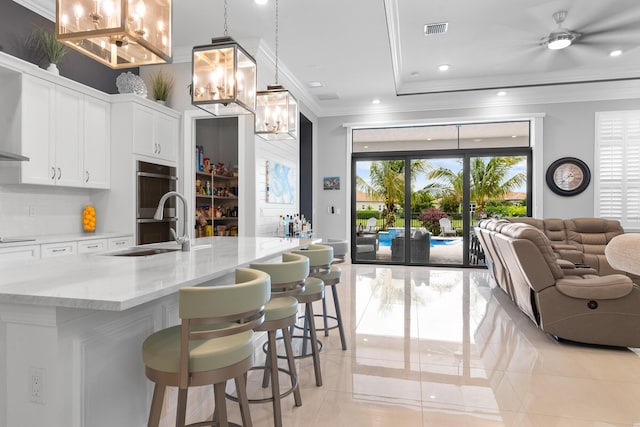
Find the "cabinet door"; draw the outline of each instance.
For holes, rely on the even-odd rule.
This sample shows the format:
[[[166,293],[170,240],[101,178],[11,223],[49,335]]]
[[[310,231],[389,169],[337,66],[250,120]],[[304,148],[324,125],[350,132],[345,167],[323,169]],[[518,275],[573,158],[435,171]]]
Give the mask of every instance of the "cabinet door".
[[[83,181],[85,187],[94,188],[109,188],[110,182],[109,176],[110,164],[110,108],[108,103],[85,95],[84,104],[84,160],[83,158],[84,170]]]
[[[55,125],[56,133],[55,145],[56,171],[56,185],[83,187],[83,127],[82,122],[84,97],[81,93],[59,86],[56,92]]]
[[[57,174],[55,167],[54,130],[55,86],[48,82],[23,73],[22,80],[22,125],[21,129],[22,139],[22,154],[30,158],[30,161],[21,163],[21,183],[54,185]]]
[[[161,113],[157,113],[156,128],[157,156],[164,159],[174,162],[177,162],[178,152],[179,130],[179,121],[175,118]]]
[[[138,154],[150,156],[156,156],[157,150],[154,132],[154,111],[139,105],[133,105],[133,126],[134,148],[134,152]]]
[[[18,246],[0,249],[0,264],[14,262],[18,260],[31,260],[40,259],[40,245],[27,245],[25,246]]]

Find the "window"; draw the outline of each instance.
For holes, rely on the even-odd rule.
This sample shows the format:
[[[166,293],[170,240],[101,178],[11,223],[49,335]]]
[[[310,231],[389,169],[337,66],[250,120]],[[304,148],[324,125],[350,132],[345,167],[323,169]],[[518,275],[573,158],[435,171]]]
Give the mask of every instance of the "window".
[[[596,113],[595,178],[595,216],[619,220],[625,229],[640,229],[640,111],[618,111],[614,112],[602,112]]]

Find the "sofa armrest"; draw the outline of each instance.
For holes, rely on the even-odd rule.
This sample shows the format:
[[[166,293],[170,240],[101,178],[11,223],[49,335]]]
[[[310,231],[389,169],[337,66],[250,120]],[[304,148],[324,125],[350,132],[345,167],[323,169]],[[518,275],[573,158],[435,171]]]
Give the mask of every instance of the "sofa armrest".
[[[561,257],[559,258],[567,260],[575,264],[581,264],[585,263],[584,260],[584,254],[580,251],[574,247],[571,249],[561,249],[553,250]]]
[[[629,277],[619,274],[614,274],[609,276],[582,278],[564,278],[556,281],[556,286],[559,292],[570,297],[584,299],[604,300],[621,298],[629,294],[632,290],[634,285]]]

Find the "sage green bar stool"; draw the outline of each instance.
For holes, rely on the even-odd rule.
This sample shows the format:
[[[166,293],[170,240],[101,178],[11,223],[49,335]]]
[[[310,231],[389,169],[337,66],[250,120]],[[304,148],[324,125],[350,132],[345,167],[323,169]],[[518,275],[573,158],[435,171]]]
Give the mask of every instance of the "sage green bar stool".
[[[271,289],[270,276],[265,272],[249,269],[235,269],[235,284],[206,287],[184,287],[179,290],[179,316],[182,320],[180,325],[164,329],[150,335],[143,343],[142,354],[146,375],[155,385],[149,418],[148,426],[157,427],[160,421],[166,386],[178,387],[178,399],[175,426],[184,427],[185,423],[188,387],[194,386],[213,385],[215,406],[213,421],[206,421],[190,424],[196,426],[212,425],[228,427],[225,390],[227,380],[234,378],[238,395],[243,426],[252,426],[246,388],[246,374],[253,364],[253,329],[258,327],[264,322],[264,307],[270,299]]]
[[[301,406],[302,404],[289,328],[295,324],[298,310],[298,301],[296,297],[304,291],[305,280],[309,273],[309,259],[301,255],[286,253],[282,255],[282,263],[256,263],[250,264],[250,268],[268,273],[271,278],[271,299],[265,307],[265,322],[254,330],[259,331],[267,331],[267,337],[265,366],[251,369],[264,369],[264,373],[262,386],[266,388],[271,378],[272,394],[270,398],[258,399],[249,399],[250,403],[272,402],[273,407],[274,425],[278,427],[282,426],[281,399],[292,393],[294,394],[295,406]],[[278,330],[281,330],[288,364],[288,370],[278,369],[278,358],[276,350],[276,335]],[[280,392],[278,371],[285,372],[290,378],[291,386],[286,392]]]
[[[321,279],[325,285],[331,287],[333,303],[334,304],[335,316],[328,315],[326,297],[326,293],[322,301],[323,309],[322,315],[316,315],[316,317],[322,316],[324,324],[324,335],[329,336],[329,330],[338,328],[340,337],[342,350],[347,350],[346,338],[344,328],[336,285],[341,281],[341,271],[339,267],[330,265],[335,261],[336,257],[334,252],[329,260],[321,252],[323,248],[329,247],[333,248],[332,242],[327,242],[327,244],[313,245],[309,245],[308,252],[313,253],[317,251],[318,255],[314,255],[314,259],[310,259],[310,276]],[[329,327],[328,322],[329,317],[337,322],[334,326]],[[344,259],[343,245],[339,245],[338,247]]]

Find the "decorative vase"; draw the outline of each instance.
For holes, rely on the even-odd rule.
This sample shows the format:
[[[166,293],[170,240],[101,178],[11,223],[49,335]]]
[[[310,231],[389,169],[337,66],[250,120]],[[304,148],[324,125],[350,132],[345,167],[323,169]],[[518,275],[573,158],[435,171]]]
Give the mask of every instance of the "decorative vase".
[[[54,63],[50,63],[46,69],[48,71],[54,74],[59,75],[59,69],[58,69],[56,64]]]

